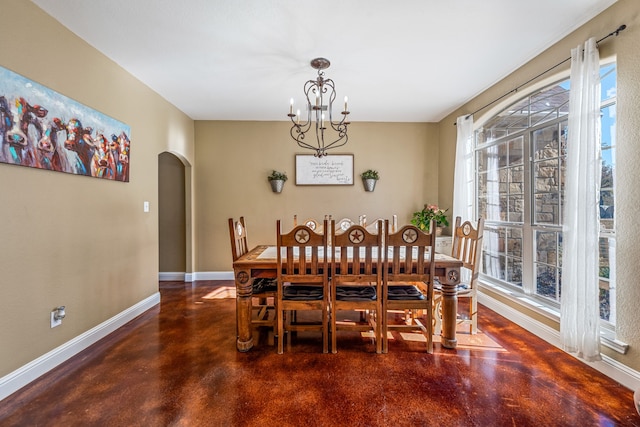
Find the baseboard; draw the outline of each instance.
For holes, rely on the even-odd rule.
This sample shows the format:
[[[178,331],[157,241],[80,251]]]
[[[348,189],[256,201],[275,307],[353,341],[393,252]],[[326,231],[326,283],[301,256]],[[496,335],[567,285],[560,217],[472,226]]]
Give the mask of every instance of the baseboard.
[[[197,272],[193,273],[175,272],[159,272],[159,281],[179,281],[192,282],[198,280],[234,280],[234,275],[232,271],[223,271],[219,272]]]
[[[562,349],[560,335],[558,331],[542,323],[537,321],[517,310],[480,292],[478,294],[478,302],[551,344]],[[592,367],[600,372],[632,390],[637,390],[640,386],[640,372],[634,370],[614,359],[603,354],[601,361],[593,362],[587,362],[582,359],[575,357],[581,362]],[[574,354],[566,353],[574,357]]]
[[[159,281],[187,281],[186,278],[186,274],[188,273],[182,272],[159,272]]]
[[[198,272],[194,273],[194,280],[234,280],[234,276],[233,271],[221,271],[219,272]]]
[[[111,333],[141,314],[160,303],[160,293],[156,292],[152,295],[93,328],[67,342],[5,376],[0,379],[0,402],[7,397],[57,366]]]

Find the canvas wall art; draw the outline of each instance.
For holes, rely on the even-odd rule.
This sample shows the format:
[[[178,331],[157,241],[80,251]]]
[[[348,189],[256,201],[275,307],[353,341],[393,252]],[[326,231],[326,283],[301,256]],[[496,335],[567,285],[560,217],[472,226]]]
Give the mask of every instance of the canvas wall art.
[[[127,125],[7,69],[0,67],[0,134],[1,140],[0,163],[17,165],[125,182],[129,182],[130,138],[130,129]]]

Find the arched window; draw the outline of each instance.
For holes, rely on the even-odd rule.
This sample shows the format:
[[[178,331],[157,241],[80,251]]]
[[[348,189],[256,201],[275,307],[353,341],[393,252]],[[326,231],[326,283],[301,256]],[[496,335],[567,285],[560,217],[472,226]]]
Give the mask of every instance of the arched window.
[[[562,268],[562,210],[564,199],[564,176],[568,123],[570,80],[565,80],[546,87],[522,98],[483,124],[475,133],[475,155],[476,213],[485,219],[484,248],[481,272],[484,281],[526,296],[542,306],[558,309],[561,298]],[[601,227],[599,255],[600,263],[600,319],[615,325],[615,191],[616,64],[608,64],[601,67],[601,115],[602,173],[600,193],[600,207]]]

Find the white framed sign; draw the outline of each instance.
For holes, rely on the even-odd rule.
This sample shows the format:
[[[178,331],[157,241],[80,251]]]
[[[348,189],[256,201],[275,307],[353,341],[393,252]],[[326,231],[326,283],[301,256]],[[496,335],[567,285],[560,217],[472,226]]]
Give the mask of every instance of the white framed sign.
[[[353,166],[354,158],[353,154],[329,155],[320,158],[313,155],[300,154],[296,154],[296,185],[353,185]]]

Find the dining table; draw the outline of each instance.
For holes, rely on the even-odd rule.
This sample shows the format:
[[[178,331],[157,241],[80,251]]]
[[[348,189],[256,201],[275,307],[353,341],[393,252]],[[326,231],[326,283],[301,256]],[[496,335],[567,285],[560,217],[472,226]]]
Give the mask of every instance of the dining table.
[[[277,248],[273,245],[258,245],[232,263],[233,265],[236,291],[237,341],[237,350],[241,352],[248,352],[253,346],[253,337],[251,325],[252,305],[252,286],[253,280],[264,278],[277,278]],[[436,252],[435,257],[435,275],[439,280],[442,286],[442,321],[441,344],[447,348],[456,348],[457,344],[456,334],[457,302],[457,286],[460,281],[460,270],[462,266],[462,262],[456,258]]]

